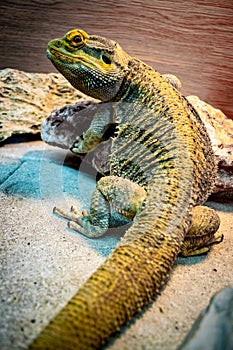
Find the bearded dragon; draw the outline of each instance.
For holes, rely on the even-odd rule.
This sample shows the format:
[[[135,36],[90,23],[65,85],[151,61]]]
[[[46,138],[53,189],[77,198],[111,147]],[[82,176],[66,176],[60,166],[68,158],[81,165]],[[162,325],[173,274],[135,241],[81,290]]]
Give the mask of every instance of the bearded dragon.
[[[66,212],[55,208],[55,212],[70,219],[69,226],[88,237],[100,237],[107,231],[110,220],[110,205],[119,214],[133,222],[113,252],[33,342],[29,349],[99,349],[105,344],[111,335],[118,331],[141,310],[145,307],[165,282],[179,252],[184,256],[201,254],[209,250],[209,246],[222,240],[222,236],[216,232],[219,226],[219,218],[215,211],[202,205],[206,201],[214,186],[216,175],[216,167],[210,141],[205,128],[197,113],[179,91],[155,70],[138,59],[130,56],[114,41],[95,35],[88,35],[84,30],[74,29],[65,34],[63,38],[51,40],[48,45],[47,56],[55,66],[75,88],[92,97],[102,101],[90,126],[75,142],[72,148],[73,152],[84,153],[89,152],[97,147],[110,125],[117,125],[112,147],[110,175],[99,180],[93,193],[89,213]]]

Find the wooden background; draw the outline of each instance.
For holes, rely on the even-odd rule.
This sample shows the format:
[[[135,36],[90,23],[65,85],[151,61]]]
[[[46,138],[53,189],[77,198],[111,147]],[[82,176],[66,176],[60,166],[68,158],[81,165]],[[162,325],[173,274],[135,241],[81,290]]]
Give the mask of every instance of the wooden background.
[[[162,73],[174,73],[183,81],[183,93],[188,94],[196,94],[201,98],[224,111],[229,117],[233,118],[233,0],[205,0],[199,1],[173,0],[136,0],[132,1],[118,0],[102,1],[78,0],[71,1],[47,0],[43,1],[35,0],[18,0],[12,1],[0,0],[0,51],[1,55],[0,69],[7,67],[33,72],[50,72],[55,70],[45,55],[47,43],[50,39],[61,36],[71,28],[80,28],[85,30],[90,34],[98,34],[118,41],[129,54],[139,57]]]

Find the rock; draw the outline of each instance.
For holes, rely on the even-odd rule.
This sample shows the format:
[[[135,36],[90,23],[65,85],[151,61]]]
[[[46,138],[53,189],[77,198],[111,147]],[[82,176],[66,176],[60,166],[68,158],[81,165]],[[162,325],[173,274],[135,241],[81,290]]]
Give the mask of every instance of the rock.
[[[42,122],[41,129],[41,136],[44,141],[49,144],[62,148],[66,149],[70,149],[74,142],[77,136],[81,136],[83,132],[89,128],[91,122],[96,109],[97,103],[94,102],[94,100],[80,99],[76,104],[70,105],[66,105],[60,108],[55,108],[47,118]]]
[[[195,107],[207,129],[209,135],[211,140],[213,149],[215,154],[218,167],[218,177],[214,193],[219,195],[223,198],[233,198],[233,121],[225,116],[224,113],[201,100],[196,96],[188,96],[187,98],[191,104]]]
[[[84,96],[83,94],[72,87],[64,77],[60,74],[48,73],[50,74],[32,73],[28,73],[21,71],[7,68],[0,71],[0,141],[2,141],[14,134],[24,134],[29,133],[33,134],[40,133],[41,122],[49,115],[54,107],[61,107],[68,104],[72,104],[77,100]]]
[[[202,349],[209,350],[217,350],[221,349],[228,350],[233,350],[233,285],[222,290],[212,297],[210,302],[208,306],[199,316],[181,345],[177,350],[198,350]]]

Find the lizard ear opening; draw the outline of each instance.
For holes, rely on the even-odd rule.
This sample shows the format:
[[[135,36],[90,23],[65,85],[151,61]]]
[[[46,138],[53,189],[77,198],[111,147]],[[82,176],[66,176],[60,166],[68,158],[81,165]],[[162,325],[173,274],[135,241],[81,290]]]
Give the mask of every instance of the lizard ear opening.
[[[101,58],[102,58],[102,61],[106,64],[111,64],[112,62],[110,58],[104,54],[103,54]]]

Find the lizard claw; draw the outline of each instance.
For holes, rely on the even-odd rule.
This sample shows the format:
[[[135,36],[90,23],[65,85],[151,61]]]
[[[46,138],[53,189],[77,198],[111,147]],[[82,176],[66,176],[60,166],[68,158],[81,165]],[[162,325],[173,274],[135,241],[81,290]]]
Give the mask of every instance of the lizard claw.
[[[87,216],[89,215],[87,210],[83,209],[85,210],[82,210],[82,214],[81,215],[77,207],[76,206],[72,206],[71,208],[71,212],[79,217]]]
[[[76,216],[80,217],[81,215],[78,208],[75,206],[71,206],[71,210],[70,208],[72,214],[76,215]]]
[[[58,215],[71,221],[77,222],[77,223],[81,224],[81,222],[82,218],[88,216],[88,214],[87,210],[83,210],[81,215],[75,206],[72,206],[70,211],[69,211],[56,207],[53,208],[53,213],[57,214]]]

